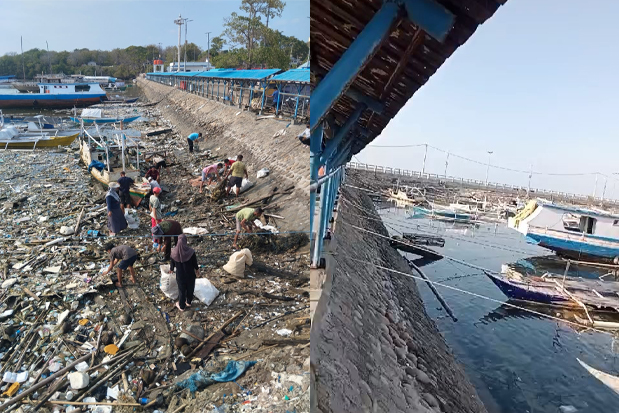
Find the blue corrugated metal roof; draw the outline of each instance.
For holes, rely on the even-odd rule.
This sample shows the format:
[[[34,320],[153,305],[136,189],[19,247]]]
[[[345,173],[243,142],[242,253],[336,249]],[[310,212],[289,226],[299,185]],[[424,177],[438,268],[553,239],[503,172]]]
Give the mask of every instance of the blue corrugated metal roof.
[[[4,76],[0,76],[0,79],[4,80],[7,79],[14,78],[17,76],[13,75],[8,75]]]
[[[239,70],[223,69],[221,70],[214,70],[199,72],[167,72],[163,73],[159,72],[155,73],[147,73],[148,75],[161,76],[170,76],[203,77],[212,78],[229,79],[252,80],[261,80],[281,71],[281,69],[270,69],[248,70]],[[309,70],[308,72],[308,78],[309,76]]]
[[[198,75],[198,77],[209,77],[227,79],[257,80],[264,79],[272,75],[281,71],[281,69],[262,69],[258,70],[241,70],[217,72],[215,71],[204,72]]]
[[[276,81],[287,82],[291,82],[310,83],[310,69],[293,69],[286,72],[277,75],[269,80]]]

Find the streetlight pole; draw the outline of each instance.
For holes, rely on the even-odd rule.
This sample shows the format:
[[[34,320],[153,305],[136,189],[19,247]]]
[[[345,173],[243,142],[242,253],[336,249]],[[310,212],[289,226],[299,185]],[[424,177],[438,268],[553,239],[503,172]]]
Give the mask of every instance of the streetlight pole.
[[[423,174],[425,173],[425,169],[426,161],[427,156],[428,144],[424,144],[425,146],[425,150],[423,162],[422,173]]]
[[[448,162],[450,153],[448,151],[445,164],[444,177],[445,178],[447,178],[447,174]]]
[[[595,176],[595,182],[592,198],[594,199],[596,195],[597,186],[598,182],[598,173],[596,173]]]
[[[187,49],[187,30],[188,22],[192,21],[194,21],[187,18],[184,19],[185,27],[185,38],[184,57],[184,65],[183,70],[185,73],[186,69]]]
[[[212,32],[207,32],[204,34],[207,34],[208,38],[207,58],[210,66],[210,33]]]
[[[531,190],[531,180],[533,173],[533,164],[531,164],[530,167],[530,172],[528,182],[528,184],[527,196],[529,199],[529,195]]]
[[[493,151],[487,151],[488,155],[489,155],[487,167],[485,182],[485,186],[488,186],[488,180],[490,165],[491,156],[493,153]]]
[[[174,20],[174,23],[178,25],[179,26],[178,35],[178,60],[177,71],[178,73],[180,68],[181,40],[181,27],[184,23],[184,19],[183,19],[180,14],[178,19]]]

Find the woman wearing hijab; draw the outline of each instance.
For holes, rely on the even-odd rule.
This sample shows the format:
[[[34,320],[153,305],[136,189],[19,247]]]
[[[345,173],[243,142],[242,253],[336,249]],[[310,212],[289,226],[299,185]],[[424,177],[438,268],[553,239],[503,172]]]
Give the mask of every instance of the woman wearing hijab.
[[[199,268],[197,262],[195,251],[187,245],[187,239],[185,234],[178,236],[178,243],[171,252],[170,269],[171,274],[176,267],[176,277],[179,293],[179,300],[175,305],[182,313],[186,307],[191,305],[193,298],[196,277],[200,277]]]
[[[108,216],[108,228],[110,232],[110,236],[112,236],[126,228],[128,225],[121,209],[121,201],[118,192],[119,184],[115,182],[109,183],[109,190],[105,197],[107,206]]]

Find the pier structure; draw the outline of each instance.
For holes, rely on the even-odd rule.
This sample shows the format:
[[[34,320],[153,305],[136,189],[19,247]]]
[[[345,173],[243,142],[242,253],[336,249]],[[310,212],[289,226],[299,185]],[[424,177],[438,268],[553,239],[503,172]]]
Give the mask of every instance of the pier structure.
[[[449,0],[315,0],[311,9],[311,44],[322,45],[311,49],[312,109],[311,115],[310,170],[311,183],[310,214],[312,235],[311,308],[313,319],[311,361],[312,409],[319,411],[357,412],[362,411],[437,411],[484,412],[484,408],[458,365],[425,312],[414,282],[394,276],[369,264],[410,271],[403,259],[382,240],[357,230],[353,226],[371,229],[371,233],[388,234],[382,225],[377,223],[374,208],[365,193],[344,185],[346,164],[378,136],[417,90],[421,88],[438,69],[505,1]],[[361,213],[333,208],[339,195],[349,203],[361,205],[363,210],[374,211],[369,219],[354,218]],[[422,385],[415,365],[430,373],[435,378]],[[329,251],[323,253],[324,241]]]
[[[146,74],[146,79],[174,87],[183,91],[210,99],[227,103],[232,106],[255,111],[260,115],[269,108],[274,110],[276,116],[283,116],[301,121],[309,118],[310,78],[310,69],[294,69],[287,71],[276,69],[239,70],[229,69],[215,69],[207,71],[183,72],[152,72]]]

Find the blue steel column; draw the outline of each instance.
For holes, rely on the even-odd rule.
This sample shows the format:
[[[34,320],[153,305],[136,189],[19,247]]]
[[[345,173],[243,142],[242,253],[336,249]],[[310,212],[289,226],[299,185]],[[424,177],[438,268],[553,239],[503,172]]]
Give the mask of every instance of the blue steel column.
[[[281,89],[282,83],[278,82],[277,85],[278,95],[276,103],[276,117],[278,114],[278,110],[280,102],[281,93]]]
[[[310,181],[315,183],[318,179],[319,161],[320,158],[323,135],[323,130],[322,125],[317,127],[311,135],[310,144],[310,150],[311,154],[310,161]],[[316,192],[310,192],[310,221],[311,241],[312,239],[314,224],[314,218],[316,198]]]
[[[262,115],[262,113],[264,106],[266,89],[267,85],[266,81],[261,82],[261,83],[263,87],[263,90],[261,104],[261,108],[259,112],[259,115]]]
[[[296,99],[295,110],[293,119],[296,120],[298,111],[299,101],[299,97],[303,88],[303,85],[299,86],[298,84],[297,89],[297,94]]]
[[[316,115],[311,117],[311,128],[315,128],[323,119],[338,99],[345,91],[375,52],[388,32],[399,11],[399,6],[393,2],[385,2],[379,10],[333,67],[319,83],[312,96],[312,114]]]
[[[319,215],[319,226],[317,229],[317,236],[316,236],[313,254],[312,264],[315,268],[319,265],[322,251],[323,241],[327,224],[327,220],[330,196],[329,196],[332,185],[332,177],[329,177],[321,186],[321,205]]]

